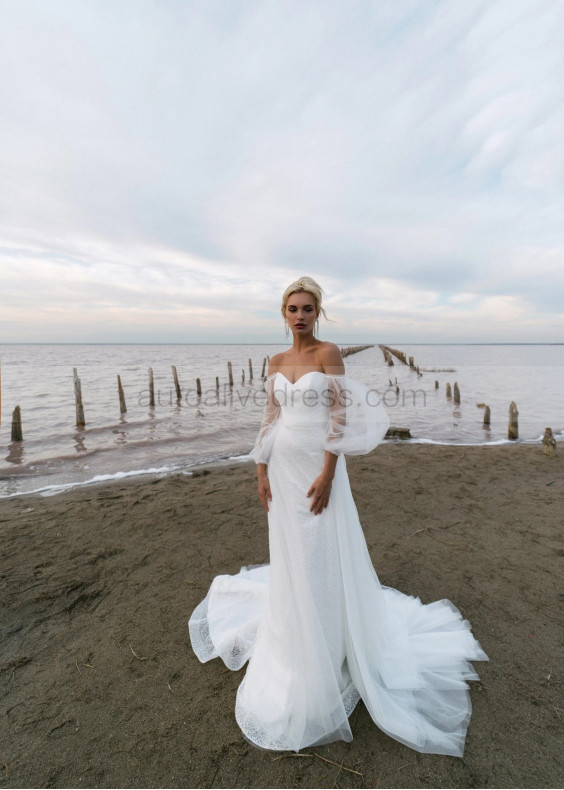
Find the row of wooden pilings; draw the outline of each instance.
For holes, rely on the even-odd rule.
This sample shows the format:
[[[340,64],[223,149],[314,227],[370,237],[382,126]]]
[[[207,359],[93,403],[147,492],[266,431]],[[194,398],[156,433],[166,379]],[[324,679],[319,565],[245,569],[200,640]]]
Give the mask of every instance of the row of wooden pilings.
[[[86,422],[82,396],[82,387],[77,368],[73,368],[73,378],[76,414],[76,427],[81,428],[86,427]],[[22,419],[20,406],[16,406],[12,414],[12,423],[11,438],[12,442],[23,441]],[[127,411],[125,395],[120,375],[118,373],[117,382],[120,414],[124,415]],[[153,370],[151,366],[148,370],[149,396],[149,408],[155,408],[155,391]],[[171,365],[174,386],[178,403],[183,399],[176,365]],[[344,347],[340,352],[344,357],[374,346],[369,345]],[[227,365],[228,384],[231,389],[234,385],[232,362],[228,360]],[[271,357],[267,355],[262,360],[261,379],[265,380],[267,367]],[[248,380],[253,382],[253,368],[252,359],[248,358]],[[196,385],[196,392],[198,397],[202,397],[202,389],[201,380],[198,376],[195,381]],[[219,394],[220,386],[219,377],[215,376],[215,389]],[[241,381],[245,383],[245,370],[244,367],[241,371]],[[1,377],[0,379],[0,411],[1,409]]]
[[[405,365],[409,365],[410,369],[415,371],[421,377],[420,367],[415,365],[413,356],[408,357],[403,351],[380,344],[386,363],[390,366],[394,365],[393,356]],[[519,436],[518,418],[519,414],[516,403],[512,401],[509,407],[508,440],[517,440]],[[556,453],[556,444],[551,427],[546,427],[543,439],[543,447],[545,454],[553,457]],[[455,405],[460,405],[461,400],[459,384],[455,381],[451,388],[451,383],[446,383],[446,398],[453,401]],[[491,408],[486,404],[480,402],[477,406],[484,409],[483,424],[484,428],[489,428],[491,421]],[[435,389],[439,389],[439,382],[435,379]],[[395,390],[399,392],[396,378]],[[391,378],[388,383],[393,387]]]
[[[419,368],[420,367],[415,365],[413,356],[407,357],[404,351],[401,351],[382,344],[379,346],[383,353],[385,361],[389,366],[394,366],[393,357],[396,357],[403,364],[410,367],[410,369],[416,372],[420,378],[422,375]]]
[[[347,347],[341,349],[341,356],[344,358],[352,354],[374,347],[374,343],[370,345],[363,345],[359,346]]]
[[[73,368],[73,378],[76,414],[76,427],[81,428],[86,427],[86,422],[82,396],[82,389],[81,380],[78,374],[77,368]],[[20,406],[16,406],[13,411],[11,437],[12,442],[18,442],[23,440],[21,412]],[[120,375],[118,373],[117,381],[120,415],[127,413],[125,395]],[[153,370],[151,366],[148,370],[149,398],[149,408],[155,408],[155,391]],[[176,365],[171,365],[174,386],[178,403],[182,398],[182,393],[179,381]],[[234,387],[232,362],[228,361],[227,365],[229,386]],[[265,378],[266,367],[270,359],[268,356],[263,358],[261,378]],[[198,397],[202,397],[202,389],[201,380],[198,376],[196,380],[196,390]],[[248,359],[249,380],[253,381],[253,372],[252,359]],[[215,376],[215,388],[218,393],[220,386],[219,377]],[[242,382],[245,382],[245,370],[242,368]]]
[[[82,427],[86,425],[82,400],[81,383],[76,368],[73,368],[76,408],[76,427]],[[153,370],[151,366],[148,370],[149,394],[149,408],[155,408],[155,391]],[[120,375],[117,376],[120,412],[123,416],[127,411],[125,396]],[[176,365],[171,365],[173,379],[177,402],[182,401],[182,394]],[[227,364],[229,388],[234,386],[232,362],[228,360]],[[198,397],[202,397],[202,389],[201,380],[198,376],[195,381],[196,385],[196,392]],[[270,359],[267,355],[263,358],[261,378],[265,378],[266,367]],[[248,358],[249,381],[253,381],[253,370],[252,359]],[[215,376],[215,390],[219,393],[220,385],[219,376]],[[245,369],[242,368],[242,382],[245,382]]]

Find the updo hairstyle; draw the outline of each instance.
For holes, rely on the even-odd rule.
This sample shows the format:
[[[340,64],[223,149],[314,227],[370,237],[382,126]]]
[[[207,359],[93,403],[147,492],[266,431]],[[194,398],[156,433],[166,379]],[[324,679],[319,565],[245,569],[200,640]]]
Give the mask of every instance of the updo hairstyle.
[[[284,292],[282,300],[281,312],[284,319],[288,300],[291,295],[296,292],[305,292],[310,293],[313,297],[316,311],[324,316],[328,320],[324,309],[322,303],[323,290],[317,282],[308,276],[303,276],[290,285]]]

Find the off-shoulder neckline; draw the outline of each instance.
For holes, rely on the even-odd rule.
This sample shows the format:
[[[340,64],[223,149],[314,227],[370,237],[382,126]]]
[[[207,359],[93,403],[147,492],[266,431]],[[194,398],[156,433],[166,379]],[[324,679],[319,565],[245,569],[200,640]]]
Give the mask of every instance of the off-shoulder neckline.
[[[287,376],[280,371],[276,371],[276,372],[267,376],[267,380],[273,379],[278,375],[282,376],[291,386],[294,386],[304,378],[310,374],[315,373],[331,378],[336,378],[343,377],[347,374],[328,374],[323,371],[312,370],[303,374],[297,379],[293,382],[289,380]]]

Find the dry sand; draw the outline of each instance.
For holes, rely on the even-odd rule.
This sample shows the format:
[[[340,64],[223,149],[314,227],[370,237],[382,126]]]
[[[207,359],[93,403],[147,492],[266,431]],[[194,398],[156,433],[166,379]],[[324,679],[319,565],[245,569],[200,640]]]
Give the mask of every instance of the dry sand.
[[[186,623],[193,608],[205,594],[214,575],[268,560],[266,517],[257,497],[253,464],[211,468],[205,473],[92,487],[49,498],[24,497],[0,503],[2,609],[0,787],[560,787],[564,781],[562,746],[562,598],[564,452],[549,460],[538,445],[463,448],[388,443],[367,456],[347,460],[353,490],[373,561],[382,582],[428,601],[449,597],[472,623],[474,633],[490,657],[490,662],[475,664],[482,681],[471,684],[473,710],[464,759],[419,754],[387,737],[374,725],[361,702],[351,718],[354,741],[309,749],[297,756],[260,751],[245,743],[234,719],[235,693],[244,671],[232,673],[218,660],[202,666],[191,651]]]

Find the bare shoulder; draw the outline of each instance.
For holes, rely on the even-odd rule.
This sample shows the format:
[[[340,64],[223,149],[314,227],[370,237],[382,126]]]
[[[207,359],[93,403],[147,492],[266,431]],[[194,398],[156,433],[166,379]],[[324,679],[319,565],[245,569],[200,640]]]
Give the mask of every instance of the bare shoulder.
[[[285,356],[286,352],[279,352],[270,358],[268,369],[268,376],[276,372],[284,365]]]
[[[330,375],[340,375],[344,373],[345,369],[340,349],[336,344],[328,342],[322,342],[319,347],[319,358],[324,370],[324,372]]]

